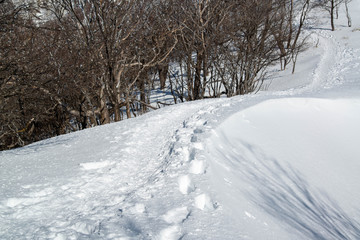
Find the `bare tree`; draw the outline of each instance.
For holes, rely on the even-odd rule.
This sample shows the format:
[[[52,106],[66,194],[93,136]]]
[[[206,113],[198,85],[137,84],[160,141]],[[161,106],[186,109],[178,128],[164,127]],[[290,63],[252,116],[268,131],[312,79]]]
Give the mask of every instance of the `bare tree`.
[[[348,22],[348,27],[351,27],[352,25],[352,20],[349,12],[348,3],[351,1],[349,0],[345,0],[344,3],[345,3],[346,13],[347,18]]]
[[[3,149],[19,146],[52,136],[117,121],[144,113],[150,108],[158,108],[149,101],[151,92],[155,88],[169,88],[173,95],[175,103],[219,96],[225,94],[229,97],[240,94],[245,94],[258,90],[267,72],[268,67],[280,61],[283,69],[292,61],[295,67],[297,54],[303,49],[305,39],[302,35],[305,21],[311,8],[310,0],[273,0],[265,3],[254,0],[237,1],[233,0],[183,0],[132,1],[96,0],[39,0],[16,5],[9,0],[0,0],[0,73],[1,95],[0,99],[1,125],[0,141]],[[157,103],[161,106],[167,103]]]
[[[335,31],[335,27],[336,9],[345,1],[343,0],[317,0],[313,2],[316,7],[319,7],[325,10],[330,14],[330,18],[331,30],[334,31]]]

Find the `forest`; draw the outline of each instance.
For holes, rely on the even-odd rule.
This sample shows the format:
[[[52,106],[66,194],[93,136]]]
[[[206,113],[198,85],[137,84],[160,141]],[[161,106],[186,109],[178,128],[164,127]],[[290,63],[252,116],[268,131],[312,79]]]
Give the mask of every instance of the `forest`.
[[[298,54],[307,47],[307,26],[312,8],[320,8],[328,12],[333,31],[337,8],[341,3],[347,6],[348,0],[180,0],[54,0],[22,1],[0,0],[0,150],[15,148],[47,138],[138,116],[150,110],[165,106],[169,103],[160,101],[154,102],[151,97],[155,90],[170,93],[174,103],[225,96],[229,97],[246,94],[259,90],[271,66],[277,64],[281,70],[291,67],[294,72]],[[348,16],[350,27],[352,19]]]

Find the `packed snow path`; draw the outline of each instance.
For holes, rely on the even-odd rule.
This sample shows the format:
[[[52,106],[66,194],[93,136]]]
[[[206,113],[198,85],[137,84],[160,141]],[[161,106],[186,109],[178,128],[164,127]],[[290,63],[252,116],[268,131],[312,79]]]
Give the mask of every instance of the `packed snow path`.
[[[201,132],[203,125],[191,116],[203,109],[212,110],[215,100],[196,104],[185,104],[151,113],[136,119],[43,141],[18,150],[1,153],[1,219],[0,235],[6,238],[56,238],[60,239],[96,237],[114,238],[125,237],[148,238],[172,236],[181,236],[180,224],[191,214],[182,197],[195,190],[189,174],[202,174],[205,170],[202,161],[193,161],[189,170],[186,163],[193,160],[196,149],[201,149],[202,145],[196,141],[196,134]],[[205,208],[206,200],[200,199],[194,200],[200,209]],[[172,207],[180,200],[177,208]]]
[[[360,165],[359,158],[360,126],[360,85],[359,81],[360,51],[360,33],[358,24],[350,30],[341,30],[333,34],[325,30],[317,30],[313,37],[315,42],[319,39],[318,47],[311,46],[309,60],[306,55],[299,59],[299,73],[293,76],[295,81],[284,84],[284,78],[272,84],[267,92],[228,99],[217,99],[181,104],[150,113],[138,118],[42,141],[20,149],[0,153],[0,239],[243,239],[360,239],[359,223],[360,219]],[[353,7],[360,1],[352,1]]]

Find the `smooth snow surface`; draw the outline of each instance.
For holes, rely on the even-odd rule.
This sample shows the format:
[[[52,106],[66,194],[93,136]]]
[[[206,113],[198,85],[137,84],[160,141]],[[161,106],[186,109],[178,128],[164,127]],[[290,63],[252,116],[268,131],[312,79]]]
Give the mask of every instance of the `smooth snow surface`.
[[[246,220],[236,217],[232,222],[252,239],[279,239],[278,231],[274,232],[275,225],[283,224],[285,229],[297,230],[299,234],[298,239],[360,239],[359,219],[360,179],[360,147],[360,99],[353,100],[343,99],[334,100],[305,98],[287,98],[266,101],[235,114],[222,123],[210,140],[208,158],[212,165],[211,175],[216,197],[223,205],[226,218],[234,216],[243,216]],[[283,239],[295,239],[295,236],[287,236]],[[279,220],[276,224],[272,218]],[[258,230],[252,229],[255,225]]]
[[[260,93],[228,99],[214,99],[181,104],[160,109],[136,118],[46,140],[18,149],[0,152],[0,239],[225,239],[360,239],[360,29],[360,0],[353,0],[350,5],[354,25],[348,29],[342,8],[335,33],[328,30],[328,18],[318,23],[320,28],[309,30],[312,34],[309,49],[299,57],[296,74],[292,75],[288,70],[281,72],[275,69]]]

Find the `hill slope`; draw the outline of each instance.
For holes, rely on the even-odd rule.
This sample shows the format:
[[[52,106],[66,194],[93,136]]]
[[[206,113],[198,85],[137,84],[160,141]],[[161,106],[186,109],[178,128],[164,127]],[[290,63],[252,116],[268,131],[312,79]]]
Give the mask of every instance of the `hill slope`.
[[[0,152],[0,239],[249,239],[360,239],[360,233],[360,176],[359,148],[360,136],[360,70],[360,18],[356,14],[360,12],[360,2],[353,0],[351,5],[354,27],[344,28],[345,19],[342,13],[335,33],[325,30],[313,30],[314,43],[319,39],[319,47],[312,46],[299,60],[298,71],[294,76],[285,71],[274,77],[268,90],[254,95],[241,96],[228,99],[214,99],[181,104],[164,108],[137,118],[50,139],[20,149]]]

